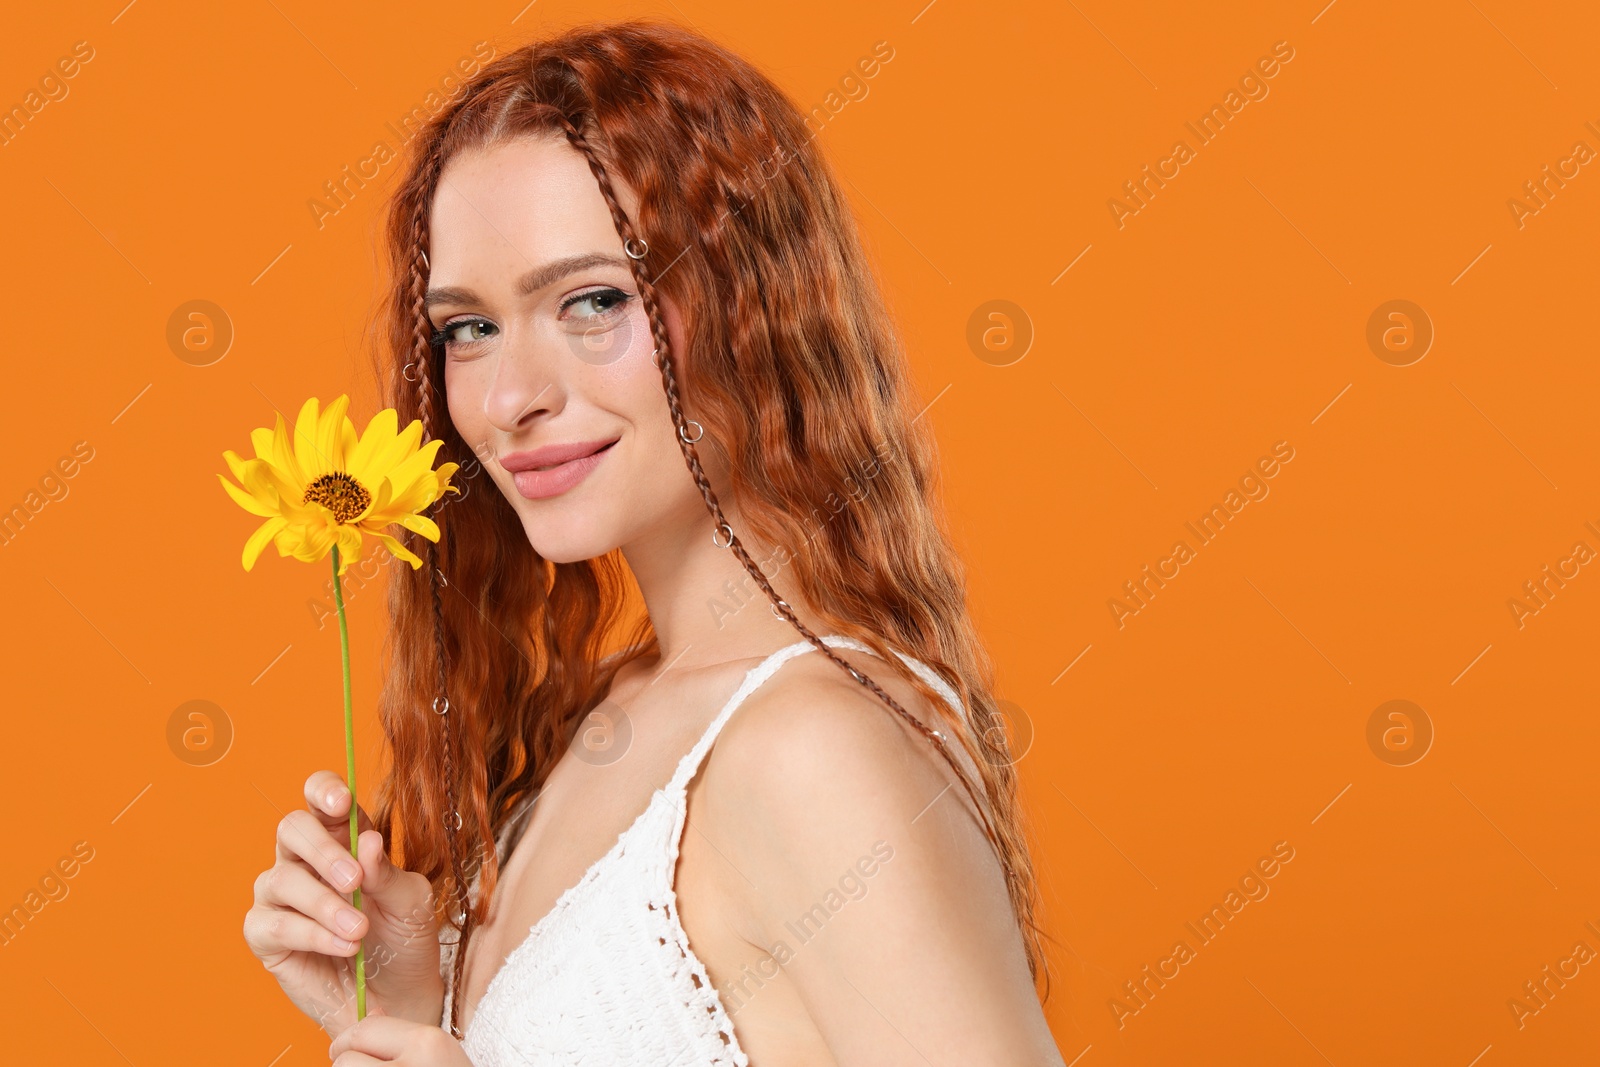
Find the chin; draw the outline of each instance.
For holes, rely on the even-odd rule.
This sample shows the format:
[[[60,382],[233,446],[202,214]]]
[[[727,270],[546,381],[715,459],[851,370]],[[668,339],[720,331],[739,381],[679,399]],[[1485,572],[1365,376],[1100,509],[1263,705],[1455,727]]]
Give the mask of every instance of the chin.
[[[602,536],[589,527],[568,531],[551,529],[548,523],[524,517],[523,526],[531,545],[541,558],[555,564],[572,563],[597,558],[618,547],[614,539]]]

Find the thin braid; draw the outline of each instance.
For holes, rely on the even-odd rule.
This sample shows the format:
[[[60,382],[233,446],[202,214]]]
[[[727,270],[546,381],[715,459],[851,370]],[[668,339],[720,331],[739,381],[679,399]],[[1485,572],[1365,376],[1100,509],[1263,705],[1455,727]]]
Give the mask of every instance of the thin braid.
[[[454,894],[458,908],[460,928],[452,961],[451,991],[461,989],[466,957],[465,947],[475,925],[473,911],[469,905],[467,884],[461,860],[458,838],[462,818],[456,804],[453,773],[454,719],[449,713],[449,703],[446,689],[447,673],[443,635],[444,626],[437,546],[430,544],[428,551],[433,619],[437,636],[438,688],[442,705],[438,711],[442,720],[443,748],[443,765],[449,808],[445,820]],[[459,1013],[459,999],[452,994],[449,1030],[458,1040],[464,1036],[457,1024]]]
[[[441,722],[443,776],[448,806],[443,819],[447,837],[452,889],[458,912],[448,917],[460,925],[451,966],[449,1030],[459,1040],[464,1036],[457,1024],[459,1013],[459,991],[462,985],[468,940],[475,925],[458,839],[462,818],[456,796],[454,760],[456,718],[452,716],[448,692],[448,664],[441,587],[442,574],[437,542],[429,540],[426,545],[428,574],[436,656],[436,695],[433,708]],[[435,394],[433,348],[428,330],[424,298],[423,269],[432,270],[427,258],[424,215],[429,198],[422,198],[413,221],[413,244],[422,265],[413,260],[413,365],[416,369],[418,407],[424,443],[435,439]],[[430,177],[429,188],[436,183],[439,166],[437,142],[432,148],[424,165]]]
[[[608,206],[628,257],[629,265],[648,314],[655,343],[654,357],[660,370],[669,407],[687,465],[715,522],[713,542],[730,549],[783,617],[817,649],[885,703],[931,742],[952,768],[978,812],[985,833],[1007,873],[1009,885],[1012,868],[985,808],[968,778],[949,751],[943,733],[924,724],[889,695],[874,680],[841,657],[799,620],[785,600],[780,598],[727,521],[700,462],[694,443],[700,435],[690,438],[681,406],[665,321],[658,308],[655,288],[645,271],[644,260],[649,246],[634,236],[632,225],[616,196],[606,171],[588,141],[564,115],[550,104],[541,107],[555,113],[571,143],[585,156]],[[727,545],[716,540],[716,533],[726,531]]]

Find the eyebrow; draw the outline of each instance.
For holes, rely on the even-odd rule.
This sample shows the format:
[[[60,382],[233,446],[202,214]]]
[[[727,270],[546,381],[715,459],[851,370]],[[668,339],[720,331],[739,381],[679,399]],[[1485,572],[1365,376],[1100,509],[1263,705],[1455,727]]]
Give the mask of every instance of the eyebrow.
[[[519,297],[529,296],[576,272],[598,266],[613,266],[629,270],[628,261],[617,254],[591,252],[565,257],[534,268],[517,280],[515,290]],[[439,304],[458,304],[467,305],[482,302],[471,289],[460,287],[428,288],[424,298],[424,309],[428,310]]]

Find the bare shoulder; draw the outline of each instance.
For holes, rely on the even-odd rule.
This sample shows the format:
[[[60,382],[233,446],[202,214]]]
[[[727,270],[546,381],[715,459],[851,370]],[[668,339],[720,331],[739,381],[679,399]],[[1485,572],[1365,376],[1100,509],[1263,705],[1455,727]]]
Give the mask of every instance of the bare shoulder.
[[[894,852],[903,868],[922,868],[903,887],[937,893],[956,888],[999,903],[1006,899],[1003,877],[970,798],[935,745],[845,671],[818,653],[792,659],[743,702],[720,734],[705,767],[706,820],[735,865],[743,864],[752,885],[784,888],[752,898],[751,909],[772,918],[805,901],[787,898],[804,886],[829,884],[875,849]],[[925,725],[951,732],[927,700],[884,661],[868,653],[836,649]],[[969,760],[964,765],[976,788],[982,787]],[[959,745],[951,741],[951,756],[966,758]]]
[[[1059,1063],[1036,997],[1000,864],[951,768],[929,740],[843,670],[818,654],[788,662],[741,705],[719,735],[704,769],[700,828],[739,877],[728,880],[739,901],[741,932],[789,975],[839,1062],[882,1062],[906,1056],[902,1033],[919,1033],[932,1048],[969,1063]],[[907,681],[874,655],[840,652],[924,723],[940,726],[933,709]]]
[[[812,821],[846,817],[851,812],[915,819],[948,785],[963,793],[947,763],[935,746],[882,700],[821,654],[804,654],[790,661],[745,700],[720,734],[715,751],[725,773],[718,777],[750,803],[773,808],[768,816],[786,815]],[[868,653],[836,648],[841,658],[872,679],[923,725],[952,733],[937,709],[886,662]],[[977,772],[953,741],[950,750],[971,777]]]

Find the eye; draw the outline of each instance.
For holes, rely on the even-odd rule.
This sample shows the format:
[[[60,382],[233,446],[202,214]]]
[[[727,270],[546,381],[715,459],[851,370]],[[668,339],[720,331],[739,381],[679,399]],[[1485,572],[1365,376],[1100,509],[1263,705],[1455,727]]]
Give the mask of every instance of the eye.
[[[602,288],[568,297],[560,303],[559,311],[565,313],[568,308],[588,306],[592,309],[589,313],[580,315],[579,318],[599,318],[613,315],[625,307],[632,298],[629,294],[615,288]]]
[[[485,339],[490,333],[476,333],[472,331],[479,330],[498,332],[494,324],[482,319],[472,318],[448,321],[435,330],[430,339],[432,345],[436,347],[443,345],[447,351],[469,346]],[[466,330],[466,337],[459,336]]]

